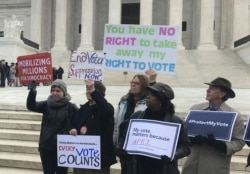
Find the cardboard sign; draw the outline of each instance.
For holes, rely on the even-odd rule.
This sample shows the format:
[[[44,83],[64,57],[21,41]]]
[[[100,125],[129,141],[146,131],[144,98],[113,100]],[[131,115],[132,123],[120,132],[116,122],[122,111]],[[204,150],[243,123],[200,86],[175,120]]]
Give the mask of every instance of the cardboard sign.
[[[70,78],[83,79],[92,79],[96,81],[101,81],[103,80],[104,72],[105,60],[103,54],[94,52],[93,52],[73,51],[72,56],[71,54],[69,69],[69,73],[68,77]]]
[[[149,26],[143,25],[118,25],[106,24],[105,26],[104,41],[103,52],[106,53],[106,68],[114,70],[125,71],[144,72],[148,69],[153,69],[162,74],[174,74],[176,62],[179,31],[179,27],[171,26],[167,26],[153,25]]]
[[[181,124],[158,121],[143,119],[131,119],[127,133],[125,143],[123,148],[129,153],[132,154],[138,154],[151,157],[160,159],[161,155],[165,155],[173,159],[176,150]]]
[[[101,167],[101,161],[100,140],[100,136],[94,136],[80,135],[76,136],[68,135],[57,135],[57,152],[58,166],[70,167],[79,168],[96,169],[100,169]]]
[[[51,54],[49,53],[38,53],[40,54],[36,54],[30,55],[20,56],[17,58],[18,68],[18,74],[20,82],[20,84],[28,84],[32,81],[35,81],[36,83],[43,82],[52,82],[53,80],[52,69],[52,65]]]
[[[243,140],[248,141],[250,141],[250,122],[249,124],[250,120],[250,116],[249,114],[248,118],[244,133]]]
[[[188,134],[190,136],[202,135],[206,136],[208,134],[213,134],[217,140],[227,141],[231,141],[231,138],[234,124],[238,113],[236,112],[222,112],[218,111],[191,110],[188,114],[186,120],[186,122]]]

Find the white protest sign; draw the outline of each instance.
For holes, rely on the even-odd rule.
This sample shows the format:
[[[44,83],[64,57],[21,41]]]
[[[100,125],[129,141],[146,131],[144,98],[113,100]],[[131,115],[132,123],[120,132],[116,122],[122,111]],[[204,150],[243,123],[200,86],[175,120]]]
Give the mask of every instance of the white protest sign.
[[[127,133],[125,142],[123,147],[128,153],[133,154],[140,154],[146,156],[148,156],[160,159],[161,155],[165,155],[173,159],[177,145],[181,124],[175,123],[166,122],[158,121],[143,119],[131,119]]]
[[[89,52],[77,51],[73,51],[70,59],[69,70],[69,75],[68,73],[69,78],[84,79],[92,79],[96,81],[100,81],[103,80],[105,64],[105,59],[103,55],[103,54],[95,52]]]
[[[171,26],[167,26],[153,25],[149,26],[143,25],[116,25],[106,24],[105,27],[104,42],[103,51],[106,55],[106,68],[108,69],[124,71],[129,71],[144,72],[148,69],[155,69],[158,73],[167,74],[174,74],[175,70],[176,61],[177,53],[177,47],[179,31],[179,27]]]
[[[90,136],[82,135],[78,136],[66,135],[57,135],[57,152],[58,166],[70,167],[77,168],[98,169],[102,168],[101,167],[101,161],[100,140],[100,136]]]

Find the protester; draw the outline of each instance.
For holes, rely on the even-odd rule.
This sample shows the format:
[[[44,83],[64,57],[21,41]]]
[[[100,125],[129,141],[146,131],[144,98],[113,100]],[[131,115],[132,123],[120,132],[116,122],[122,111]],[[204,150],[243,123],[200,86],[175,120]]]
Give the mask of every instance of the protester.
[[[101,170],[87,169],[75,168],[74,171],[75,174],[110,174],[110,166],[115,163],[116,163],[116,159],[114,149],[113,141],[114,121],[114,109],[112,105],[104,98],[106,89],[102,82],[98,81],[94,81],[90,79],[85,80],[86,86],[86,97],[88,101],[83,105],[81,107],[78,112],[77,117],[78,115],[77,122],[78,122],[77,129],[77,134],[82,135],[91,135],[100,136],[101,150]],[[70,132],[71,135],[76,135],[76,129],[72,129]]]
[[[58,71],[56,67],[53,67],[52,70],[53,77],[53,81],[57,79],[58,79]]]
[[[68,168],[66,167],[61,167],[57,166],[57,134],[69,134],[69,130],[77,126],[73,124],[73,121],[76,116],[77,109],[76,105],[70,102],[71,96],[67,92],[67,87],[65,83],[61,80],[55,80],[51,85],[51,91],[50,89],[51,94],[49,95],[47,100],[37,102],[36,99],[37,92],[36,89],[36,83],[33,81],[29,86],[30,90],[27,99],[27,107],[29,110],[43,114],[41,128],[39,143],[39,150],[42,163],[43,169],[44,174],[67,174]]]
[[[145,74],[136,74],[132,79],[130,83],[130,89],[128,93],[120,99],[115,115],[115,124],[114,137],[114,141],[116,144],[118,140],[119,130],[119,125],[125,120],[130,118],[131,114],[137,111],[141,110],[145,110],[146,106],[146,101],[147,91],[146,87],[155,83],[156,81],[157,74],[155,70],[151,69],[147,70],[146,70]]]
[[[7,70],[6,64],[4,59],[3,58],[0,62],[0,69],[1,79],[0,77],[1,80],[0,87],[5,87],[5,83],[7,75],[8,68]]]
[[[9,85],[11,87],[16,86],[16,68],[14,63],[12,63],[10,67],[8,80],[9,82],[8,86]]]
[[[221,141],[215,139],[213,134],[203,135],[198,135],[194,137],[190,137],[192,143],[191,154],[187,158],[182,169],[182,174],[230,174],[230,164],[232,155],[236,152],[240,151],[243,147],[245,143],[242,139],[244,132],[244,122],[239,112],[235,122],[232,133],[231,141],[227,142]],[[208,102],[203,103],[192,106],[190,110],[208,110],[217,111],[224,112],[222,111],[232,112],[236,112],[233,108],[226,104],[226,101],[230,98],[235,98],[235,93],[231,86],[231,82],[224,78],[219,77],[208,83],[204,83],[210,86],[207,89],[206,99]]]
[[[127,129],[129,121],[128,120],[122,123],[120,127],[120,132],[118,144],[116,151],[118,155],[122,160],[122,174],[179,174],[178,165],[178,159],[182,158],[190,154],[190,141],[187,134],[186,127],[183,120],[177,116],[175,114],[174,104],[170,101],[174,98],[174,93],[172,89],[169,85],[159,82],[153,85],[148,87],[149,93],[146,98],[146,102],[147,108],[143,111],[138,111],[131,115],[131,119],[144,119],[161,121],[165,122],[176,123],[181,124],[181,128],[179,136],[177,142],[177,146],[175,154],[172,161],[169,157],[163,154],[161,155],[161,159],[158,159],[146,156],[138,155],[131,155],[127,154],[125,150],[122,149],[124,144],[125,138],[127,133]],[[165,133],[168,134],[168,132]]]
[[[63,79],[64,70],[60,65],[57,71],[58,80],[59,79]]]

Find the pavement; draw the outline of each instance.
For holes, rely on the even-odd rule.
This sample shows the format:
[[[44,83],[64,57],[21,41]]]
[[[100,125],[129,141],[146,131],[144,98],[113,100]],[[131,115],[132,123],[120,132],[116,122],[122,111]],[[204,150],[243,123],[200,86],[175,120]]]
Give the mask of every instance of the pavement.
[[[175,104],[176,113],[182,116],[186,114],[191,106],[198,103],[205,101],[206,90],[206,86],[203,88],[175,87],[172,87],[175,93],[175,97],[172,102]],[[10,87],[0,88],[0,109],[15,110],[26,110],[26,100],[28,93],[26,85],[21,87]],[[242,114],[248,116],[250,112],[250,89],[234,89],[235,93],[236,93],[236,97],[227,101],[227,103],[238,111]],[[106,86],[106,99],[116,108],[121,97],[127,93],[129,89],[129,86],[114,86],[108,85],[110,86]],[[85,91],[85,85],[68,85],[68,92],[72,98],[71,102],[76,103],[78,106],[86,102]],[[41,85],[37,87],[37,101],[42,100],[46,100],[50,93],[50,86],[43,86]]]

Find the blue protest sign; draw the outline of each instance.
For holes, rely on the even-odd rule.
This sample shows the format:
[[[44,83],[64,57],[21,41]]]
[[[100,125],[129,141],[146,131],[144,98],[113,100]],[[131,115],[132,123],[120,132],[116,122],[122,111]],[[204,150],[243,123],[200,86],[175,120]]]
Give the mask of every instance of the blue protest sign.
[[[193,110],[188,113],[187,119],[186,117],[186,122],[188,134],[190,136],[202,135],[213,134],[217,140],[227,141],[231,141],[231,137],[234,124],[237,116],[237,112],[228,112],[208,111],[201,111]]]
[[[250,127],[249,120],[250,122],[250,117],[249,115],[247,122],[245,130],[243,139],[246,141],[250,141]]]

